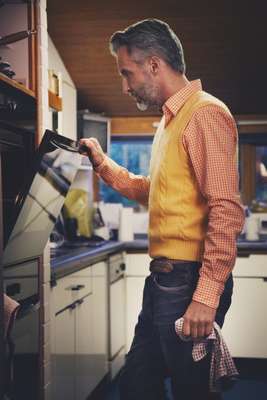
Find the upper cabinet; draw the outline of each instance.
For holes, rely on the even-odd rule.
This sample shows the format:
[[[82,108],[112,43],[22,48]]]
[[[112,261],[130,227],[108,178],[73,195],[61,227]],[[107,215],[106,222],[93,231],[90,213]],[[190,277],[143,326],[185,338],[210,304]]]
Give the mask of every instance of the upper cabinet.
[[[48,62],[49,90],[50,124],[50,128],[57,132],[74,140],[77,140],[77,91],[74,83],[59,53],[50,37],[48,35]]]
[[[0,2],[0,119],[36,132],[37,116],[37,36],[36,7],[34,0],[25,2],[24,1],[10,2],[4,1]]]
[[[37,80],[36,67],[37,63],[36,56],[36,11],[34,1],[24,2],[23,1],[14,3],[6,2],[1,2],[0,19],[0,83],[2,88],[6,89],[10,84],[10,90],[14,89],[32,97],[36,97]]]

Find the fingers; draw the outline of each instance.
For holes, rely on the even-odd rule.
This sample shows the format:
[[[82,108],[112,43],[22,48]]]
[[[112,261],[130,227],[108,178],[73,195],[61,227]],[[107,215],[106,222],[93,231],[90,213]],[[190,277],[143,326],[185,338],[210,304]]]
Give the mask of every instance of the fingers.
[[[95,149],[98,142],[97,140],[93,138],[89,138],[87,139],[84,138],[79,140],[79,149],[80,153],[84,155],[88,155],[88,150],[85,149],[87,149],[91,150],[91,151]]]
[[[80,139],[79,144],[79,152],[83,155],[88,156],[94,168],[96,168],[103,162],[105,155],[97,139],[96,139],[92,137],[90,138],[84,138]]]
[[[204,336],[209,336],[211,334],[213,327],[213,323],[211,322],[207,323],[206,322],[205,327]]]
[[[212,332],[213,324],[215,318],[216,310],[207,306],[207,305],[193,301],[188,307],[183,317],[183,335],[189,337],[193,339],[199,339],[207,336]]]
[[[184,317],[183,325],[182,334],[185,336],[189,336],[187,337],[191,336],[191,330],[190,323],[188,319]]]
[[[204,322],[188,320],[189,319],[184,318],[183,329],[183,335],[189,337],[190,337],[193,339],[203,338],[207,336],[209,334],[205,333],[207,332],[206,327]]]

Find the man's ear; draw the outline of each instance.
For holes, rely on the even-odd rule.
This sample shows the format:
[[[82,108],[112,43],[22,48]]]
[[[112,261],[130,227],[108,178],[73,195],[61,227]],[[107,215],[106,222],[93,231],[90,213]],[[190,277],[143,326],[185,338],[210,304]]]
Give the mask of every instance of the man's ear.
[[[149,61],[150,69],[151,73],[155,75],[157,74],[159,70],[161,65],[161,61],[159,57],[155,56],[152,56]]]

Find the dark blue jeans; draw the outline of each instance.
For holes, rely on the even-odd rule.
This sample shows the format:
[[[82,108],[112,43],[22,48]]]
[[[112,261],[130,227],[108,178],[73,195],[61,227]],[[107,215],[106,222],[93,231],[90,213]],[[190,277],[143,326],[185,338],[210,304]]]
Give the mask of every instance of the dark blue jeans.
[[[146,279],[144,288],[142,309],[135,330],[135,335],[129,352],[126,357],[126,362],[121,372],[120,379],[120,400],[162,400],[167,399],[165,391],[164,381],[166,377],[170,377],[173,396],[175,400],[207,399],[210,361],[209,355],[199,362],[194,362],[192,358],[192,342],[185,342],[179,339],[175,331],[174,322],[184,314],[191,301],[199,276],[198,271],[200,264],[195,262],[176,263],[174,270],[168,273],[152,273]],[[233,280],[231,275],[225,286],[216,315],[216,322],[222,327],[225,315],[230,305],[233,286]]]

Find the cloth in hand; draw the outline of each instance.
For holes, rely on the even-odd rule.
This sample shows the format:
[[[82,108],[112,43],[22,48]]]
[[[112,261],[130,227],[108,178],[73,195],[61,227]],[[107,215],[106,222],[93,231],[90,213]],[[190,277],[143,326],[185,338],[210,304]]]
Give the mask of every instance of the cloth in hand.
[[[199,339],[194,339],[189,336],[184,336],[182,332],[184,318],[180,318],[175,321],[175,330],[180,339],[186,341],[193,341],[192,357],[195,362],[197,362],[204,358],[211,351],[211,359],[210,372],[209,387],[211,392],[218,392],[230,388],[234,383],[239,375],[228,348],[223,338],[219,325],[215,321],[211,333],[208,337]]]

